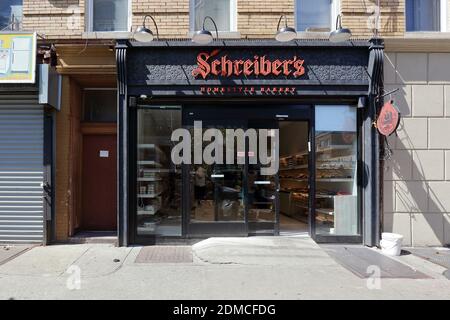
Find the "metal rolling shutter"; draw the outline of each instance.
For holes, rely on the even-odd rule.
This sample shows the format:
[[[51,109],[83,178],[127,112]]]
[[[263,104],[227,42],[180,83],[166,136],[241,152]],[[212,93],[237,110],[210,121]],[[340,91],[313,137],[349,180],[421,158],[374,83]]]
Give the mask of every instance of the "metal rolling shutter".
[[[34,95],[18,95],[10,96],[0,95],[0,243],[42,243],[44,234],[43,179],[44,175],[43,158],[43,146],[44,142],[43,135],[43,107],[38,104],[38,97]]]

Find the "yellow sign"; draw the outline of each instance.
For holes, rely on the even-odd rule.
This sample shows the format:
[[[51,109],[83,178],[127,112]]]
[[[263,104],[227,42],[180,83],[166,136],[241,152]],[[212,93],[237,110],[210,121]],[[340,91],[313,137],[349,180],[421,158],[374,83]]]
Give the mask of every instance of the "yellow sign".
[[[26,33],[14,32],[4,33],[0,32],[0,83],[35,83],[36,61],[36,33]]]

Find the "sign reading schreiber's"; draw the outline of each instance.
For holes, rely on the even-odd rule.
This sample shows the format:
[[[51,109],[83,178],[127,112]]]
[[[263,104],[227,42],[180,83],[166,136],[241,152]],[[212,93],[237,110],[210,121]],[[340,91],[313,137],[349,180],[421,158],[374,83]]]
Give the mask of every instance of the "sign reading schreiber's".
[[[231,59],[225,54],[217,58],[220,50],[216,49],[210,53],[206,52],[202,52],[197,55],[197,67],[192,72],[192,77],[206,79],[210,76],[219,77],[244,76],[244,77],[255,76],[259,78],[269,76],[281,76],[297,78],[305,74],[304,61],[295,55],[290,59],[271,59],[264,55],[255,55],[250,59]],[[296,94],[295,87],[281,86],[261,86],[257,87],[253,86],[200,86],[200,92],[204,94],[219,94],[236,93],[248,95],[252,95],[257,93],[264,94]]]
[[[226,54],[219,58],[214,58],[219,52],[219,50],[215,50],[210,53],[203,52],[198,54],[197,59],[198,67],[192,71],[192,75],[195,77],[201,76],[204,80],[209,75],[228,77],[233,75],[238,76],[240,75],[249,76],[253,75],[258,76],[264,76],[273,75],[277,76],[281,75],[288,76],[292,75],[296,78],[304,74],[305,74],[304,61],[294,55],[291,59],[274,59],[273,61],[265,56],[260,56],[256,55],[251,59],[229,59]]]

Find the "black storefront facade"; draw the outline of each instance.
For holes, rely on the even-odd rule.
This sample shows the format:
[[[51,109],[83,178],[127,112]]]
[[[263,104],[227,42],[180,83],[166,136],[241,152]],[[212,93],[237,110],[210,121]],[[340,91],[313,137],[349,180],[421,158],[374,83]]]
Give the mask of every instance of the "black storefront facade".
[[[283,43],[270,40],[216,41],[209,45],[198,45],[186,40],[145,43],[119,41],[116,47],[118,83],[118,232],[120,245],[157,243],[159,239],[182,239],[223,236],[283,235],[290,230],[308,233],[316,242],[363,243],[370,246],[378,245],[380,232],[379,138],[373,123],[382,100],[383,47],[381,39],[366,41],[355,41],[338,44],[320,40]],[[258,150],[251,149],[251,137],[246,136],[244,145],[224,164],[211,163],[195,154],[205,155],[210,141],[217,141],[217,134],[223,133],[224,142],[230,130],[255,130],[257,146],[267,146],[268,154],[278,157],[277,171],[263,175],[261,169],[271,165],[258,159]],[[172,152],[187,138],[192,146],[179,154],[192,162],[175,163]],[[264,128],[266,136],[257,135]],[[174,136],[176,129],[185,129]]]

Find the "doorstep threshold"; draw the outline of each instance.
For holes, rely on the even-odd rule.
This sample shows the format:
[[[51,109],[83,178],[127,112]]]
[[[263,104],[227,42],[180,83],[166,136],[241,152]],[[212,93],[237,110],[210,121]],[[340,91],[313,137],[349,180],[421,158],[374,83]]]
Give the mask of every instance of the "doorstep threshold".
[[[81,231],[76,233],[71,237],[70,236],[66,242],[76,244],[85,244],[89,243],[96,244],[111,244],[118,245],[118,239],[116,231]]]

